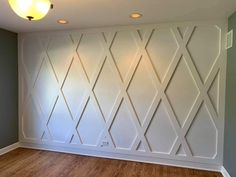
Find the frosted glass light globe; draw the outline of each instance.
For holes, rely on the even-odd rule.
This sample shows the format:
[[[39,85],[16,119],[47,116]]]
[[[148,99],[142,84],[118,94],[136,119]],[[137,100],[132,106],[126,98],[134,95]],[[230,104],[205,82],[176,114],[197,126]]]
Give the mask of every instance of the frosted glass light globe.
[[[49,0],[8,0],[9,3],[14,12],[19,16],[26,19],[33,20],[39,20],[45,17],[47,14],[51,6],[51,4]]]

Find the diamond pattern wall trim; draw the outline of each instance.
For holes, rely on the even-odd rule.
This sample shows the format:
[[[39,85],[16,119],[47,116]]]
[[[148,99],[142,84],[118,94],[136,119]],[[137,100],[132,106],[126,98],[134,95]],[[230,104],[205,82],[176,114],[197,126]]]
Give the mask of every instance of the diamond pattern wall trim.
[[[20,119],[20,141],[22,142],[78,148],[131,155],[214,164],[222,164],[223,137],[225,73],[226,59],[222,36],[224,36],[224,23],[182,23],[180,24],[155,25],[108,28],[103,29],[23,34],[19,35],[19,45]]]

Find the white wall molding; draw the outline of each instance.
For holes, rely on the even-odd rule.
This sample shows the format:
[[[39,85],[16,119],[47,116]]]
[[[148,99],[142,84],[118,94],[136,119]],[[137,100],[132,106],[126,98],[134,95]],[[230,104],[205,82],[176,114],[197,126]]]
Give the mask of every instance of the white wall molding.
[[[228,172],[224,167],[225,166],[222,166],[221,171],[221,172],[223,176],[224,177],[231,177]]]
[[[0,149],[0,156],[5,154],[16,149],[20,147],[19,142],[18,142],[16,143],[15,143],[4,148]]]
[[[19,34],[19,130],[20,142],[25,142],[38,144],[44,143],[46,147],[55,143],[62,144],[65,149],[72,147],[92,151],[96,150],[100,152],[112,154],[120,154],[124,157],[129,157],[141,156],[145,159],[161,159],[179,162],[206,164],[214,166],[222,165],[223,154],[224,112],[226,60],[225,38],[225,22],[220,23],[188,23],[160,25],[148,25],[125,27],[117,27],[105,29],[69,31],[42,33]]]

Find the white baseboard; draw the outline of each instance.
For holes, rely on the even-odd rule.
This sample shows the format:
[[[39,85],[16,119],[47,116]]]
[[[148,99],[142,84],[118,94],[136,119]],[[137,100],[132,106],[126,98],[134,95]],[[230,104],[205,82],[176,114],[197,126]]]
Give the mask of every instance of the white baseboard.
[[[231,177],[225,168],[222,166],[221,171],[221,172],[223,176],[224,177]]]
[[[221,165],[213,164],[201,163],[191,162],[189,161],[173,160],[161,158],[146,157],[142,156],[130,155],[118,153],[100,151],[92,150],[87,150],[75,148],[65,147],[56,146],[52,145],[41,144],[27,143],[20,143],[20,146],[24,148],[35,149],[40,150],[44,150],[58,152],[74,154],[81,155],[106,158],[112,159],[125,160],[139,162],[149,163],[163,165],[178,167],[188,168],[202,170],[218,172],[221,172]]]
[[[20,147],[19,142],[18,142],[16,143],[15,143],[4,148],[0,149],[0,156],[9,152],[13,150],[15,150],[15,149]]]

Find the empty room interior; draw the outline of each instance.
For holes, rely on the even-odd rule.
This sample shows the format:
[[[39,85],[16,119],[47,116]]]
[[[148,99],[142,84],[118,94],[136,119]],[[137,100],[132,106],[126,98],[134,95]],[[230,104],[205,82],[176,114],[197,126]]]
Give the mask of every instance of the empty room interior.
[[[0,0],[0,177],[236,177],[236,0],[113,0]]]

